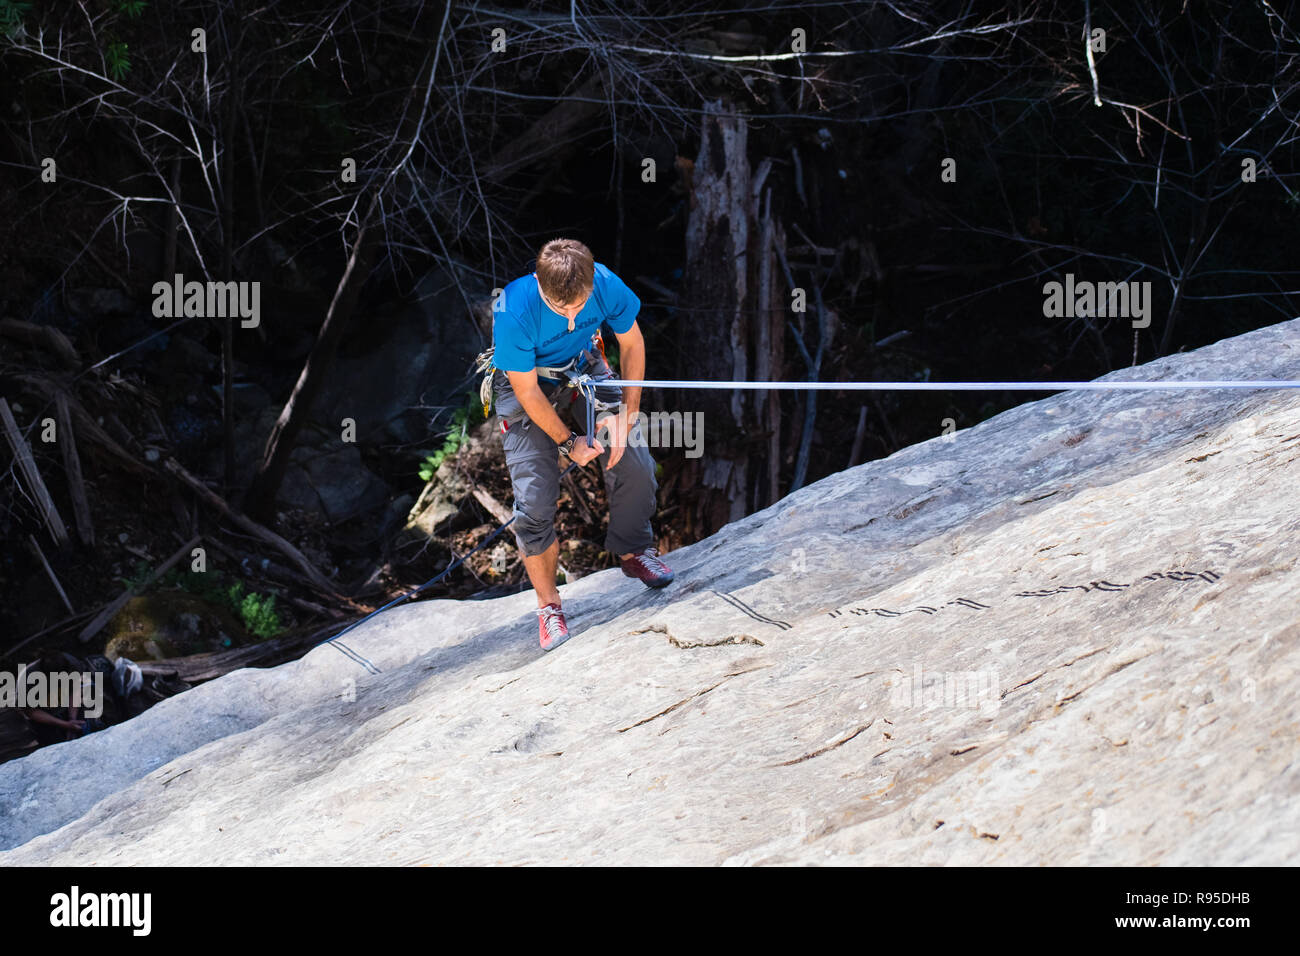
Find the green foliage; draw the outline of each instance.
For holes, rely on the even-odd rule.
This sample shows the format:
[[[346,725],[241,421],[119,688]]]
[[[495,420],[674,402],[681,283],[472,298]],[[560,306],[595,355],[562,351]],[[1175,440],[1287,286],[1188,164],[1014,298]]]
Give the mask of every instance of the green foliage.
[[[432,455],[426,456],[420,467],[418,474],[422,481],[429,481],[445,461],[453,457],[466,440],[468,429],[482,423],[485,419],[476,393],[471,393],[468,405],[457,410],[453,415],[451,428],[444,440],[442,447]]]
[[[283,626],[275,609],[276,595],[260,595],[255,592],[244,594],[242,582],[236,582],[226,591],[230,603],[240,615],[246,629],[260,639],[273,638],[282,632]]]
[[[23,16],[31,11],[32,3],[25,0],[0,0],[0,33],[7,37],[13,37],[21,25]]]
[[[138,589],[150,575],[151,569],[147,561],[140,560],[134,563],[132,572],[126,576],[120,576],[116,579],[127,589],[134,591]]]
[[[487,417],[484,412],[477,390],[468,392],[467,411],[468,428],[474,428],[486,421]]]
[[[123,14],[131,19],[138,19],[143,13],[149,4],[143,0],[115,0],[114,7],[116,13]]]
[[[239,616],[246,630],[260,639],[276,637],[284,631],[285,626],[276,609],[276,595],[245,591],[245,585],[238,581],[227,585],[220,571],[195,572],[172,569],[158,581],[162,588],[179,588],[211,604],[228,607]],[[147,562],[139,561],[130,576],[118,578],[124,586],[135,589],[148,577],[150,570]]]
[[[105,61],[109,76],[115,81],[119,82],[124,79],[131,68],[127,44],[121,41],[115,41],[110,43],[105,52]]]

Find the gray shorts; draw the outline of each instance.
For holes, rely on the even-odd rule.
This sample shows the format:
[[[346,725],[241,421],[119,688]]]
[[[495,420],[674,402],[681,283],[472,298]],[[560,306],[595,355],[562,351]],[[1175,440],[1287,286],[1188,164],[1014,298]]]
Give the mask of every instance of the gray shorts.
[[[512,527],[521,553],[530,556],[541,554],[556,541],[554,522],[559,493],[559,480],[563,465],[557,444],[525,414],[503,371],[497,370],[494,376],[494,401],[500,434],[513,489],[515,519]],[[640,444],[629,443],[616,467],[608,469],[609,447],[600,455],[610,512],[605,547],[612,555],[638,551],[656,543],[650,520],[657,509],[655,463],[638,423],[633,430]],[[552,400],[558,414],[580,435],[578,442],[585,441],[587,402],[576,390],[538,378],[543,391]],[[503,433],[502,421],[508,426]]]

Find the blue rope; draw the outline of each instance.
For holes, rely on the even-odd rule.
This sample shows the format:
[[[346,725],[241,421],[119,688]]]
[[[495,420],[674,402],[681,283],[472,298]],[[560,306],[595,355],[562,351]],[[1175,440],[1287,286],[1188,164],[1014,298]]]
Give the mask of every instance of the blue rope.
[[[494,531],[478,545],[462,556],[453,560],[444,570],[429,580],[349,625],[332,637],[313,645],[313,649],[327,643],[332,644],[345,634],[377,615],[409,599],[435,584],[470,557],[490,543],[516,519],[512,517]],[[379,673],[379,668],[352,649],[343,644],[339,651],[360,663],[373,673]],[[578,465],[573,461],[560,475],[561,479]]]

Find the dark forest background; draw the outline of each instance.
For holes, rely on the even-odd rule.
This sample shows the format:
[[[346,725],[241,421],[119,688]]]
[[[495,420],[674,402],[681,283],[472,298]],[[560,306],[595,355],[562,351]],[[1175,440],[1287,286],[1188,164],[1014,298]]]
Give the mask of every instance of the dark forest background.
[[[172,668],[194,682],[241,663],[279,661],[432,575],[480,543],[509,511],[510,494],[492,421],[484,421],[470,362],[490,341],[491,292],[530,270],[538,246],[557,235],[581,239],[641,296],[651,378],[887,380],[1083,380],[1297,316],[1299,18],[1294,4],[1261,0],[781,3],[461,3],[88,0],[53,4],[0,1],[0,390],[13,414],[0,489],[0,654],[66,647],[223,662]],[[704,456],[660,448],[660,544],[669,552],[826,475],[987,418],[1037,394],[968,392],[668,393],[648,391],[642,407],[705,412]],[[174,276],[261,282],[261,324],[154,317],[152,286]],[[1044,284],[1069,274],[1084,280],[1151,282],[1150,327],[1120,317],[1044,317]],[[603,567],[603,488],[594,472],[564,486],[561,562],[569,579]],[[430,593],[482,597],[528,586],[508,533]],[[178,606],[226,617],[188,642],[166,629]],[[205,548],[208,572],[193,569],[193,547]]]

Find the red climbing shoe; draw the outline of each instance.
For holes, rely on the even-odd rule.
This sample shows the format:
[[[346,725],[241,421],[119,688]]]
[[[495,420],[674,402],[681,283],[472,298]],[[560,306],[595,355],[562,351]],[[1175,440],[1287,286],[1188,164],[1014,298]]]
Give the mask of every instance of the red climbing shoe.
[[[621,560],[622,571],[626,576],[639,579],[648,586],[654,588],[661,588],[672,582],[675,573],[659,558],[657,548],[648,547],[633,553],[631,557]]]
[[[539,621],[539,641],[541,648],[545,651],[552,650],[570,638],[565,618],[559,603],[551,603],[537,610]]]

